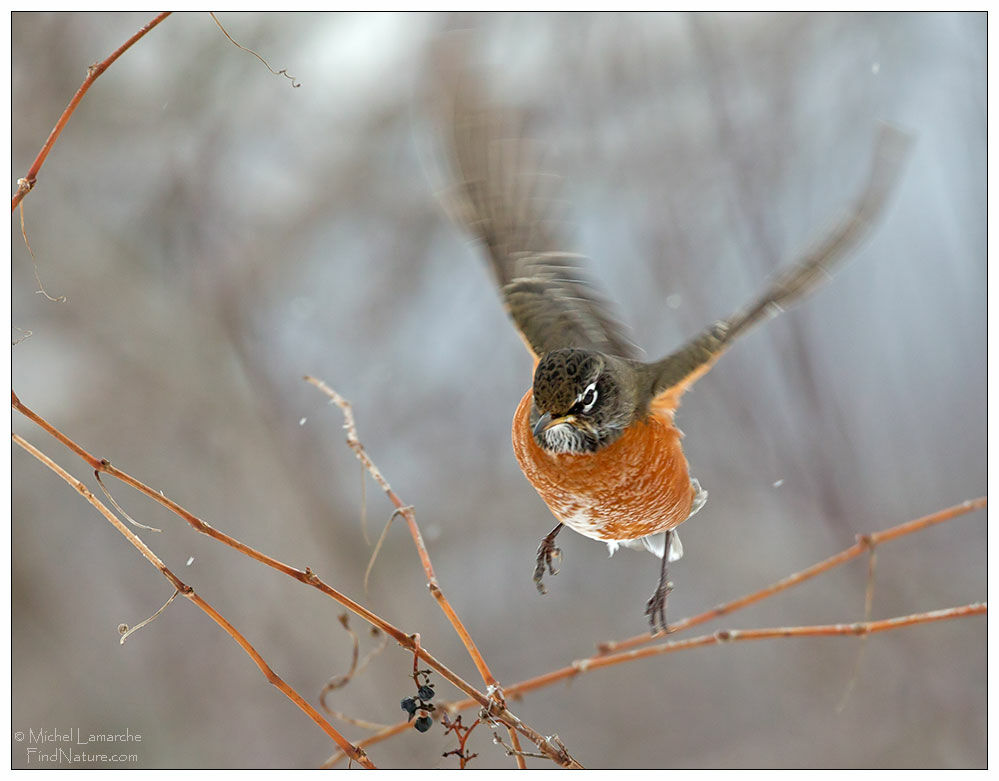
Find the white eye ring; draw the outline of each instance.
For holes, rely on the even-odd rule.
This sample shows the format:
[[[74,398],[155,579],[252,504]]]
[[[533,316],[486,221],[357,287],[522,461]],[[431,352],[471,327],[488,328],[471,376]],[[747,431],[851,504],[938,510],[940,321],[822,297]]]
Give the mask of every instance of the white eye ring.
[[[592,409],[598,398],[598,393],[596,387],[596,382],[590,384],[580,396],[579,399],[581,401],[587,397],[592,391],[592,397],[589,402],[584,405],[582,409],[582,413],[587,413]]]

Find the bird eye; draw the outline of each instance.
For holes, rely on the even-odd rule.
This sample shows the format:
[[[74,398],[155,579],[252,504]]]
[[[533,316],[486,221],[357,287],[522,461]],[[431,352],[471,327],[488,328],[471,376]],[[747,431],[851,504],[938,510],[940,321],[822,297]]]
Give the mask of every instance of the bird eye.
[[[581,399],[583,413],[588,413],[594,405],[597,399],[598,395],[595,384],[595,382],[587,387]]]

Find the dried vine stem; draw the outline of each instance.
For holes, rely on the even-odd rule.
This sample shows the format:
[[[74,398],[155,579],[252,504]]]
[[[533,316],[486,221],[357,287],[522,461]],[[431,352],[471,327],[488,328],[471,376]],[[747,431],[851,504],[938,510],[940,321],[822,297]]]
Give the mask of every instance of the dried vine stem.
[[[163,605],[159,608],[150,616],[134,626],[130,627],[126,624],[119,625],[119,631],[121,635],[118,644],[123,645],[128,638],[136,632],[148,625],[161,615],[169,606],[180,593],[176,588],[173,593]]]
[[[412,647],[409,635],[326,584],[308,568],[303,570],[290,566],[263,553],[216,529],[164,495],[114,466],[105,459],[98,459],[21,402],[12,390],[12,407],[54,437],[84,460],[95,472],[108,474],[129,485],[165,507],[183,519],[195,530],[231,547],[247,556],[302,582],[315,587],[369,623],[384,631],[405,647]],[[478,693],[485,702],[489,702],[469,684],[462,682],[459,688],[473,696]],[[448,671],[445,677],[456,675]],[[425,660],[430,664],[432,657]]]
[[[32,262],[33,272],[38,288],[35,293],[41,294],[47,301],[54,303],[64,303],[68,300],[64,294],[54,298],[47,292],[40,278],[37,260],[34,254],[27,236],[25,225],[23,201],[19,208],[20,226],[22,237]]]
[[[802,571],[795,573],[756,592],[716,606],[705,612],[670,625],[670,635],[733,612],[765,599],[847,562],[873,549],[877,545],[924,529],[987,506],[987,497],[979,497],[875,533],[857,536],[857,542],[852,546]],[[603,654],[626,650],[666,636],[661,631],[653,636],[646,632],[624,640],[599,644],[598,651]]]
[[[489,690],[499,692],[499,685],[465,627],[438,584],[429,555],[421,535],[412,506],[404,504],[368,455],[358,436],[351,403],[321,380],[310,376],[305,376],[304,380],[328,396],[343,414],[347,442],[357,457],[388,497],[407,523],[426,575],[429,589],[459,636]]]
[[[322,688],[319,695],[320,706],[330,715],[358,726],[373,730],[379,730],[384,729],[386,725],[353,718],[334,710],[327,705],[326,699],[329,693],[345,686],[351,682],[355,676],[364,670],[373,658],[381,653],[387,646],[389,635],[384,635],[375,628],[371,627],[372,634],[380,639],[377,645],[366,653],[363,659],[360,658],[360,640],[358,636],[349,625],[349,613],[343,613],[337,618],[352,640],[351,662],[347,672],[331,677]]]
[[[400,514],[405,518],[425,572],[431,593],[458,635],[483,679],[489,694],[500,708],[505,708],[502,689],[492,674],[470,635],[438,584],[429,555],[416,520],[414,508],[410,505],[405,505],[395,493],[388,482],[368,455],[358,436],[351,403],[321,380],[307,375],[304,379],[329,397],[334,404],[339,407],[343,415],[348,444],[364,467],[383,490],[395,507],[393,515]],[[508,733],[515,749],[520,750],[519,740],[513,727],[507,725]],[[527,769],[522,755],[518,754],[516,760],[519,769]],[[368,572],[365,576],[366,584]]]
[[[399,645],[411,651],[415,649],[413,637],[327,584],[308,568],[300,570],[271,557],[214,528],[164,495],[114,466],[105,459],[98,459],[21,402],[12,389],[12,407],[55,438],[85,461],[92,469],[112,476],[131,486],[176,514],[196,530],[288,576],[317,589],[369,623],[392,637]],[[515,730],[532,742],[553,761],[565,767],[576,768],[581,766],[561,747],[551,745],[545,737],[522,721],[505,707],[498,711],[496,700],[481,692],[421,647],[418,652],[422,660],[470,698],[474,702],[491,711],[494,719]]]
[[[641,652],[611,654],[607,649],[613,647],[620,651],[633,639],[600,645],[600,653],[592,657],[575,661],[565,667],[507,686],[505,692],[510,697],[517,697],[595,669],[663,653],[714,644],[720,641],[759,639],[778,637],[842,635],[866,635],[921,623],[979,615],[987,611],[984,602],[964,606],[878,621],[824,626],[750,630],[725,630],[690,640],[678,641]],[[979,497],[875,533],[860,536],[857,544],[817,564],[754,593],[715,607],[708,611],[671,625],[672,631],[678,631],[736,611],[809,579],[859,555],[872,545],[893,540],[986,507],[987,497]],[[390,726],[359,742],[358,746],[367,747],[391,738],[403,731],[406,726],[404,722]],[[475,701],[467,699],[440,706],[451,713],[457,713],[475,706]],[[327,760],[323,767],[331,767],[346,756],[342,751]],[[640,636],[642,641],[650,639],[647,633]],[[854,554],[858,545],[863,546]],[[668,651],[660,650],[668,645]]]
[[[678,622],[674,627],[687,628],[735,611],[804,581],[858,555],[872,545],[892,540],[986,507],[988,498],[980,497],[869,535],[862,535],[856,545],[826,560],[755,593],[714,608],[691,618]],[[657,646],[658,650],[648,655],[666,653],[662,649],[676,650],[715,643],[719,634],[730,639],[735,635],[740,635],[739,640],[773,637],[842,635],[864,635],[932,621],[965,617],[985,612],[985,603],[974,603],[973,605],[879,621],[812,627],[799,627],[753,630],[721,630],[713,635]],[[620,641],[615,654],[603,651],[592,657],[575,661],[563,668],[508,686],[507,693],[512,696],[520,695],[592,669],[608,666],[607,659],[612,659],[612,665],[634,658],[643,658],[643,655],[631,656],[624,646],[628,641]],[[459,710],[473,706],[469,701],[463,701],[453,706]],[[860,552],[852,553],[861,544]],[[753,632],[764,633],[757,636]]]
[[[105,59],[90,66],[86,77],[80,87],[74,95],[58,120],[25,176],[18,180],[18,187],[12,199],[12,212],[35,185],[39,171],[57,139],[79,103],[95,80],[116,60],[129,48],[167,17],[172,12],[161,12],[132,36],[121,46]]]
[[[412,730],[412,723],[408,721],[402,721],[402,722],[386,727],[374,734],[357,742],[357,746],[361,748],[375,744],[391,738],[399,734]],[[330,769],[334,767],[347,756],[342,751],[338,751],[319,766],[319,769]]]
[[[214,529],[172,501],[112,466],[109,462],[95,458],[22,405],[12,390],[12,405],[58,439],[90,464],[97,474],[102,471],[123,481],[162,504],[185,520],[194,528],[285,574],[316,587],[373,625],[381,629],[406,647],[408,639],[405,634],[321,581],[308,568],[304,572],[288,566]],[[459,688],[482,702],[484,707],[493,708],[500,707],[509,718],[496,717],[507,724],[512,740],[516,742],[513,723],[530,739],[544,741],[543,737],[522,723],[505,709],[498,685],[454,610],[440,591],[411,509],[403,513],[414,537],[428,576],[431,591],[468,649],[485,682],[490,696],[489,701],[425,651],[421,653],[425,661]],[[43,164],[69,119],[94,81],[129,48],[172,13],[162,11],[106,58],[88,68],[87,76],[59,118],[25,176],[18,180],[18,187],[12,198],[12,213],[33,188]],[[564,750],[552,749],[548,754],[558,763],[567,766],[575,764]],[[398,503],[398,499],[375,468],[374,473],[387,490],[391,499]],[[375,466],[368,459],[369,471]],[[291,77],[283,70],[278,73]]]
[[[517,733],[513,730],[508,729],[508,734],[511,740],[513,754],[519,770],[527,770],[525,755],[521,748],[521,745]]]
[[[873,621],[826,625],[766,628],[746,630],[719,630],[711,634],[618,653],[601,655],[575,661],[570,665],[509,686],[506,690],[509,697],[516,697],[596,669],[684,650],[741,641],[799,637],[838,636],[849,637],[862,636],[932,622],[983,615],[987,612],[987,603],[972,603],[966,605]],[[367,747],[391,738],[403,731],[407,724],[403,722],[386,728],[372,736],[358,742],[358,747]],[[477,704],[471,699],[440,705],[448,712],[457,713],[473,707]],[[331,767],[346,757],[342,751],[329,759],[322,767]]]
[[[987,612],[987,603],[973,603],[966,605],[874,621],[824,625],[767,628],[744,630],[719,630],[711,634],[684,640],[673,641],[649,647],[593,657],[575,662],[567,667],[522,683],[510,689],[511,694],[520,694],[584,672],[635,660],[693,648],[731,642],[779,638],[833,636],[862,636],[930,622],[981,615]]]
[[[276,70],[258,53],[254,50],[238,43],[228,32],[214,12],[209,12],[210,16],[228,40],[239,49],[252,55],[258,60],[274,75],[282,76],[291,81],[292,88],[297,88],[302,85],[284,68]]]
[[[469,762],[479,755],[475,753],[467,753],[466,748],[468,740],[475,728],[482,723],[481,719],[477,719],[470,725],[466,726],[462,724],[462,718],[459,714],[455,720],[451,722],[446,713],[442,717],[442,721],[445,727],[445,734],[453,733],[458,739],[459,743],[458,748],[444,752],[442,757],[455,756],[459,759],[459,770],[466,770]]]
[[[374,765],[363,750],[354,745],[328,722],[324,717],[273,670],[244,636],[216,610],[196,593],[193,588],[182,581],[156,556],[154,552],[119,519],[78,480],[40,451],[17,434],[12,434],[13,441],[60,477],[80,494],[94,507],[168,580],[176,591],[195,604],[210,617],[237,642],[256,664],[268,681],[276,687],[331,737],[350,758],[366,768],[375,769]]]

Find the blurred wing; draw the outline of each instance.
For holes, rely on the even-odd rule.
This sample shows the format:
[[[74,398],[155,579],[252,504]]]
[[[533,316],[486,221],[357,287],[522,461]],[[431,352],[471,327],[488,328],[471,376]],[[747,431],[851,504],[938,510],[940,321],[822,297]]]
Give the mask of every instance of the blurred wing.
[[[567,252],[557,230],[564,203],[560,197],[560,178],[544,171],[540,145],[524,137],[523,117],[511,110],[481,104],[480,85],[465,72],[452,75],[453,86],[448,97],[451,177],[453,183],[442,199],[451,217],[484,244],[506,308],[535,358],[560,347],[584,347],[624,357],[633,357],[637,350],[627,338],[623,327],[611,314],[608,306],[581,269],[582,256]]]
[[[744,307],[727,319],[714,324],[670,356],[647,366],[652,384],[653,408],[663,411],[675,409],[683,392],[708,371],[720,355],[740,336],[757,324],[771,318],[800,301],[830,278],[833,271],[868,234],[879,217],[897,181],[912,141],[909,135],[891,125],[881,124],[868,180],[865,187],[849,212],[808,252],[780,273],[766,290]]]

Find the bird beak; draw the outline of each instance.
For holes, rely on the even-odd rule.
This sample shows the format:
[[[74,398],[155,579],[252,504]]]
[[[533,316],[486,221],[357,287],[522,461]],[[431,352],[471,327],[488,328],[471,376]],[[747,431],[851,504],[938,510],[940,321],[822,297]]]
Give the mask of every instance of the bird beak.
[[[546,412],[542,415],[539,418],[533,429],[533,435],[537,437],[552,424],[552,418],[551,414]]]
[[[551,414],[546,412],[540,416],[533,429],[533,433],[535,437],[539,436],[542,432],[557,425],[564,423],[573,423],[577,420],[575,415],[567,415],[556,418],[552,418]]]

